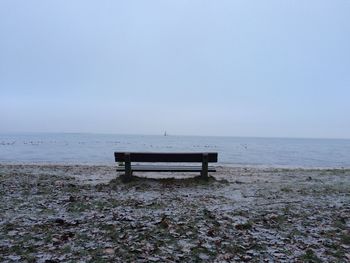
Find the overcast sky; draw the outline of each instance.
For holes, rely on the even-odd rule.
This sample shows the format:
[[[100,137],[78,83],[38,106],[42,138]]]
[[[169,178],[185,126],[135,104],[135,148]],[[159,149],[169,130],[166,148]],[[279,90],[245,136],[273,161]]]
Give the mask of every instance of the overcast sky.
[[[350,0],[252,1],[248,0],[208,1],[203,0],[113,1],[62,0],[58,1],[33,1],[0,0],[0,132],[80,132],[150,134],[161,134],[166,130],[169,134],[190,135],[205,135],[350,138]]]

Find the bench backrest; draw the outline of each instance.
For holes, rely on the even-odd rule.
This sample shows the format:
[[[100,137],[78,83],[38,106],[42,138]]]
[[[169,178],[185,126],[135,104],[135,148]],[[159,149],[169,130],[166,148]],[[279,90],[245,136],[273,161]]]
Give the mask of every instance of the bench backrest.
[[[214,152],[206,153],[164,153],[144,152],[115,152],[115,162],[126,162],[130,157],[130,162],[202,162],[203,158],[203,154],[208,154],[208,162],[217,162],[217,158],[218,154]]]

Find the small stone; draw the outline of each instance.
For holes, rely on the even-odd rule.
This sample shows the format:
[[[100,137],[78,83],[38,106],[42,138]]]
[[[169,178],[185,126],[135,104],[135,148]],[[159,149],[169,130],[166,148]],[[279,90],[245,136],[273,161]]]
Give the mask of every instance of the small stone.
[[[201,260],[208,260],[209,258],[209,256],[207,254],[201,253],[200,252],[199,257]]]
[[[150,261],[155,262],[160,261],[160,258],[149,256],[151,257],[147,257],[147,260]]]
[[[21,256],[13,255],[9,255],[8,257],[10,260],[17,261],[21,259]]]
[[[104,253],[111,255],[115,253],[115,250],[112,248],[106,248],[104,251]]]
[[[60,218],[58,218],[54,220],[55,223],[61,225],[65,224],[65,220]]]
[[[14,230],[8,232],[8,236],[13,236],[17,235],[18,231]]]
[[[55,181],[54,185],[55,183],[55,186],[61,187],[64,186],[64,182],[62,181]]]

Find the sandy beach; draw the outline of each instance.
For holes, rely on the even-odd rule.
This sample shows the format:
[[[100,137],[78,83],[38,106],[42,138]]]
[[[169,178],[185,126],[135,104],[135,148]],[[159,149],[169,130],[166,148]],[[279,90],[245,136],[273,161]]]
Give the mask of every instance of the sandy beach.
[[[184,179],[185,175],[178,175],[180,179],[147,180],[143,179],[124,184],[119,180],[113,166],[15,165],[0,165],[0,262],[191,262],[350,262],[350,169],[310,169],[240,168],[220,167],[208,182],[194,179]]]

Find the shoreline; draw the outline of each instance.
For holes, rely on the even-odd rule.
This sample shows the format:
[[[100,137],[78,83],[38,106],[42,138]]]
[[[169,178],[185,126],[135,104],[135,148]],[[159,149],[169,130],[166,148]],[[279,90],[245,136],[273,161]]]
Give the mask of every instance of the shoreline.
[[[4,164],[0,163],[0,173],[9,174],[13,172],[22,172],[33,175],[37,174],[41,175],[68,176],[73,178],[83,184],[100,184],[102,183],[107,184],[111,181],[118,178],[121,173],[116,171],[117,164],[111,165],[83,164],[55,164],[51,163],[41,164],[30,164],[26,163],[20,164]],[[216,164],[215,166],[218,172],[209,173],[210,176],[219,180],[223,180],[234,181],[234,178],[249,174],[260,174],[264,176],[267,174],[290,173],[295,173],[299,176],[305,173],[309,174],[326,173],[350,173],[350,169],[344,168],[297,168],[275,167],[237,166],[233,166]],[[195,178],[199,175],[198,173],[158,172],[154,173],[150,172],[141,172],[133,174],[138,178],[151,179],[184,179]]]
[[[226,163],[222,163],[211,163],[210,166],[218,167],[231,168],[237,168],[260,169],[277,169],[298,170],[350,170],[350,166],[315,166],[281,165],[259,164],[248,164]],[[113,167],[117,166],[117,162],[106,163],[100,162],[102,163],[78,162],[74,163],[64,162],[18,162],[0,162],[0,166],[76,166],[99,167]],[[179,165],[185,165],[180,163],[179,163]]]

